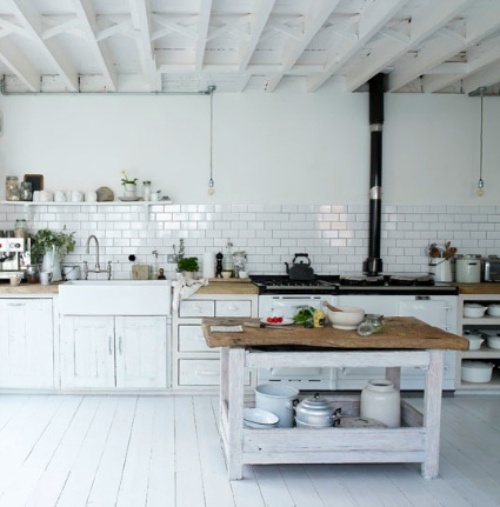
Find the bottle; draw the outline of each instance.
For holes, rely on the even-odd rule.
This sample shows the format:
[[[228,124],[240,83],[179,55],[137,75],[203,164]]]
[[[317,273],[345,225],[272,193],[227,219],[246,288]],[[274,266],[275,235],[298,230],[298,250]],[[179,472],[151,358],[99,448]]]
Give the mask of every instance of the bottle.
[[[30,182],[21,182],[20,195],[20,200],[25,201],[32,201],[33,197],[32,187],[32,183]]]
[[[146,201],[150,201],[151,197],[151,181],[147,180],[148,181],[143,181],[143,200]]]
[[[18,181],[18,176],[7,176],[5,186],[6,184],[6,201],[20,201],[20,191]]]
[[[24,219],[17,219],[15,220],[14,233],[16,238],[23,238],[27,239],[29,234],[27,223],[28,222]]]

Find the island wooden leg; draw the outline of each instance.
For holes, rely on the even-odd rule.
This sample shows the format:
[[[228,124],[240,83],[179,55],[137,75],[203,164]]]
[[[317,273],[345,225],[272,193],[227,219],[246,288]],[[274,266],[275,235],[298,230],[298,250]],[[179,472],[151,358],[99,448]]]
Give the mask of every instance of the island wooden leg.
[[[427,372],[424,396],[424,426],[426,429],[426,441],[425,460],[422,465],[422,474],[425,478],[430,479],[437,477],[439,470],[440,430],[442,389],[444,358],[444,350],[430,350],[430,364]]]
[[[227,452],[228,476],[230,480],[241,479],[243,471],[243,420],[244,398],[244,368],[245,348],[229,348],[228,379],[229,388],[228,393],[228,447]]]

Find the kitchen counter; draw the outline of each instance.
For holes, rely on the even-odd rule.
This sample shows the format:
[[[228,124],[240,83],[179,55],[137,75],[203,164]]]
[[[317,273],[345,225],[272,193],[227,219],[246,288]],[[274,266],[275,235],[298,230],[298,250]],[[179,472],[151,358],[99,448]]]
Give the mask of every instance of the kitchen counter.
[[[485,282],[486,283],[455,283],[459,290],[459,294],[500,294],[500,283],[496,283],[490,282],[489,283]]]
[[[51,294],[58,294],[59,290],[58,288],[61,283],[56,283],[46,286],[39,284],[27,284],[23,283],[18,286],[12,286],[8,283],[2,283],[0,286],[0,297],[4,295],[28,295]]]
[[[209,284],[200,288],[196,293],[197,295],[210,294],[228,294],[251,295],[258,295],[260,290],[251,282],[224,281],[209,281]]]

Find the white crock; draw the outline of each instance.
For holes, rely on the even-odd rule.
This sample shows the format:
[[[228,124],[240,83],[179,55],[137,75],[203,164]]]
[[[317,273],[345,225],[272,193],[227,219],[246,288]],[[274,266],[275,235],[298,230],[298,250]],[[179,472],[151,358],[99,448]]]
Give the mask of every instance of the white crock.
[[[360,416],[364,418],[370,418],[381,422],[388,427],[393,428],[400,426],[400,392],[395,387],[392,381],[384,380],[371,380],[361,393],[360,408]]]

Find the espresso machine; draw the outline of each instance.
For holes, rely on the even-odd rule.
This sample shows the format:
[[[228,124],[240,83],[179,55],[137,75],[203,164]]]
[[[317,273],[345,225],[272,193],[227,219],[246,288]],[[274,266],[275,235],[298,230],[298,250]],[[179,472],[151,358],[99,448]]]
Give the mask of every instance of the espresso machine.
[[[28,240],[22,237],[0,237],[0,280],[9,280],[11,276],[18,275],[22,278],[25,278],[26,267],[29,265]]]

